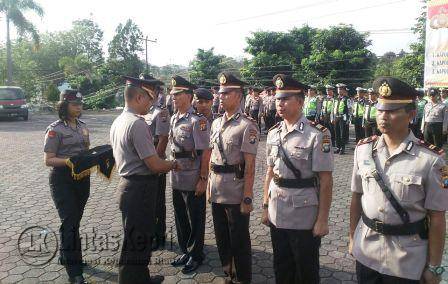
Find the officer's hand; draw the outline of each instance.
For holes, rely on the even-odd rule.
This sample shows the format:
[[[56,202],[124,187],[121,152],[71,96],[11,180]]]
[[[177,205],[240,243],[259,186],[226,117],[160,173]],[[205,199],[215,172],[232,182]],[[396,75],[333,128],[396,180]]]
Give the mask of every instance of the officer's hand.
[[[353,250],[353,239],[351,236],[349,239],[348,251],[349,249],[349,254],[353,256],[352,252]]]
[[[329,221],[320,221],[318,220],[315,224],[313,228],[313,235],[317,237],[322,237],[328,234],[329,233],[328,222]]]
[[[262,224],[267,225],[265,226],[269,226],[270,222],[268,216],[268,209],[263,209],[262,214],[262,218],[261,220]]]
[[[173,166],[172,170],[174,171],[178,171],[182,170],[180,163],[178,161],[174,160],[173,162]]]
[[[422,278],[422,283],[425,284],[438,284],[441,282],[441,278],[440,276],[436,276],[435,274],[431,272],[426,268],[423,273]]]
[[[200,179],[196,185],[195,196],[201,196],[206,192],[207,186],[207,181]]]
[[[243,201],[240,206],[240,210],[242,214],[251,214],[249,213],[253,211],[253,205],[251,204],[247,204],[243,202],[245,201]]]

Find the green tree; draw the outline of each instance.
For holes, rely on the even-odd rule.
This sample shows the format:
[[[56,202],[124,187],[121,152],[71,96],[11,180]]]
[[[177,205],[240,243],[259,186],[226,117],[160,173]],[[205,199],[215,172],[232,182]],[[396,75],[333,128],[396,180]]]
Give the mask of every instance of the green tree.
[[[44,98],[45,98],[50,102],[57,102],[59,99],[59,93],[60,93],[58,89],[55,84],[50,84],[46,89],[43,94]]]
[[[12,84],[13,80],[13,65],[11,48],[10,29],[11,22],[16,28],[21,36],[28,34],[31,35],[36,45],[38,45],[39,41],[39,35],[36,28],[32,22],[31,22],[25,17],[24,12],[30,11],[34,12],[40,16],[43,16],[44,12],[41,6],[36,2],[32,0],[0,0],[0,13],[5,14],[6,18],[6,43],[7,65],[7,84]]]
[[[216,80],[219,73],[223,68],[223,66],[221,66],[221,62],[226,58],[222,55],[214,55],[214,47],[208,50],[200,49],[199,48],[194,59],[190,64],[190,78],[193,83],[200,85],[212,85]]]

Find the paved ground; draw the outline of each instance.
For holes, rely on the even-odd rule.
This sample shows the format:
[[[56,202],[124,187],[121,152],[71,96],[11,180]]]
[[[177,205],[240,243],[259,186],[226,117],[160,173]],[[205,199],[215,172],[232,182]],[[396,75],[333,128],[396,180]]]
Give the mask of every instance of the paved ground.
[[[57,256],[44,266],[36,266],[36,261],[44,261],[51,256],[54,234],[48,234],[46,242],[36,241],[23,257],[17,247],[24,248],[31,243],[29,237],[31,233],[35,236],[45,228],[57,232],[59,224],[59,219],[51,198],[48,183],[48,170],[42,162],[43,137],[46,126],[56,119],[54,115],[33,115],[28,122],[8,120],[0,121],[0,277],[0,283],[35,283],[40,282],[63,283],[67,282],[65,270],[56,263]],[[113,264],[117,262],[119,242],[121,238],[121,216],[116,205],[115,190],[118,179],[115,175],[109,183],[94,174],[91,185],[91,192],[82,221],[83,250],[84,258],[88,264],[84,273],[90,283],[117,283],[117,269]],[[355,283],[354,262],[347,252],[350,185],[353,151],[349,150],[347,156],[336,156],[335,163],[333,202],[330,217],[330,234],[323,239],[320,254],[322,283]],[[223,283],[222,274],[213,231],[210,208],[207,209],[207,217],[205,241],[206,261],[196,273],[184,276],[179,269],[171,267],[169,263],[177,254],[177,250],[170,185],[167,186],[167,210],[168,244],[167,249],[153,254],[151,272],[165,275],[165,283]],[[256,180],[254,189],[255,195],[255,210],[251,216],[250,229],[252,239],[254,283],[273,283],[272,252],[269,232],[265,226],[260,225],[262,185],[265,172],[265,137],[262,137],[257,158]],[[91,130],[92,146],[108,143],[109,126],[117,114],[108,112],[97,115],[87,114],[83,117]],[[40,258],[30,258],[30,250],[38,248],[49,255],[39,254]],[[48,247],[37,244],[47,243]],[[172,236],[172,246],[168,243]]]

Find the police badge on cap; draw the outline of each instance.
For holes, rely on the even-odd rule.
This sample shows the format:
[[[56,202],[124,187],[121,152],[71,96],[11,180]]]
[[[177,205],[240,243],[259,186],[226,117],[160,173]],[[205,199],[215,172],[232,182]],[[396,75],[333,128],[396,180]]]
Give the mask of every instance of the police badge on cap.
[[[373,83],[373,89],[375,93],[379,94],[379,97],[377,105],[377,110],[393,110],[398,109],[407,105],[414,102],[417,96],[417,93],[414,88],[413,88],[406,83],[398,79],[391,77],[378,77]]]
[[[63,101],[71,103],[80,103],[84,102],[81,100],[83,99],[82,95],[78,90],[72,89],[66,89],[60,93],[60,101]]]

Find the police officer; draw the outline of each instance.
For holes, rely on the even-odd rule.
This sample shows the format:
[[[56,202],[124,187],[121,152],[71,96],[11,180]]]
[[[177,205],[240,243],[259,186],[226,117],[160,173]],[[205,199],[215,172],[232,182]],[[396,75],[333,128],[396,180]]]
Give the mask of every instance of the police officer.
[[[421,129],[425,106],[427,102],[427,101],[424,97],[424,90],[420,88],[416,88],[417,96],[416,104],[417,104],[416,116],[412,122],[412,129],[414,133],[414,135],[420,139],[424,139],[422,130]]]
[[[365,105],[365,109],[363,119],[363,124],[365,133],[365,137],[369,137],[373,135],[378,135],[379,133],[377,126],[376,115],[377,117],[377,110],[376,106],[377,102],[377,95],[371,87],[368,91],[369,100],[367,101]]]
[[[253,87],[252,89],[251,87],[251,94],[248,98],[246,102],[246,108],[248,111],[249,116],[256,121],[259,127],[260,127],[260,117],[259,119],[260,110],[262,107],[262,100],[259,95],[261,90],[257,87]]]
[[[210,136],[210,126],[206,117],[197,113],[192,106],[193,92],[196,87],[181,76],[173,76],[172,81],[172,89],[173,101],[178,112],[171,118],[170,141],[172,155],[180,164],[183,170],[172,172],[170,176],[173,193],[173,203],[178,241],[182,254],[172,262],[172,266],[183,266],[182,273],[189,273],[196,270],[204,260],[203,248],[204,244],[205,224],[206,189],[208,176],[208,167],[210,156],[209,142]]]
[[[444,103],[439,100],[437,92],[434,89],[429,92],[430,96],[430,101],[425,105],[421,128],[424,136],[424,140],[439,147],[443,147],[443,135],[447,133],[448,123],[448,107]]]
[[[380,97],[377,106],[378,111],[377,120],[382,135],[370,137],[360,141],[356,147],[351,187],[352,195],[350,214],[350,251],[356,259],[356,270],[358,283],[416,283],[439,283],[444,269],[440,266],[443,253],[443,246],[445,238],[445,212],[448,208],[448,169],[446,165],[444,152],[435,146],[416,138],[407,125],[415,117],[415,90],[405,83],[392,77],[381,77],[374,80],[373,87]]]
[[[341,155],[345,154],[345,146],[348,141],[349,137],[348,129],[349,107],[347,87],[344,83],[339,83],[336,85],[338,94],[338,98],[334,100],[333,107],[332,118],[332,122],[335,128],[335,137],[337,150],[335,152]]]
[[[265,113],[266,129],[269,130],[275,123],[276,112],[275,103],[275,97],[270,87],[266,89],[265,105],[264,109]]]
[[[304,114],[308,120],[313,121],[315,121],[318,113],[319,106],[319,102],[317,97],[316,90],[317,90],[315,86],[311,85],[309,89],[308,90],[308,94],[306,98],[305,97],[304,108]]]
[[[357,143],[361,139],[365,138],[365,135],[363,127],[363,120],[365,104],[365,100],[364,96],[367,92],[367,90],[363,88],[357,86],[356,90],[357,92],[357,96],[354,100],[352,107],[352,124],[354,124],[355,132],[355,137]]]
[[[219,112],[219,92],[218,94],[219,87],[215,86],[211,88],[211,89],[213,93],[213,100],[212,109],[214,114],[218,114]]]
[[[207,89],[203,88],[199,88],[195,90],[194,91],[194,99],[193,104],[197,112],[198,113],[204,116],[208,121],[210,125],[213,121],[218,115],[217,113],[213,113],[212,110],[213,99],[214,99],[212,92],[211,92]]]
[[[124,237],[120,255],[118,279],[119,283],[159,283],[163,281],[163,276],[150,277],[148,266],[151,254],[151,243],[154,233],[156,200],[157,200],[159,173],[167,172],[173,169],[180,169],[175,161],[167,161],[160,158],[154,146],[154,142],[150,129],[143,116],[147,114],[151,105],[155,102],[157,95],[156,89],[162,82],[155,80],[148,80],[131,77],[126,77],[126,86],[124,91],[125,105],[123,112],[114,120],[110,132],[110,138],[114,156],[120,179],[118,186],[118,204],[122,214]]]
[[[322,102],[321,115],[321,119],[323,126],[324,126],[330,131],[331,135],[332,146],[334,147],[335,145],[335,135],[334,126],[331,120],[334,104],[334,86],[330,85],[325,85],[326,91],[326,95],[323,100]]]
[[[268,133],[266,150],[268,166],[264,186],[263,209],[262,222],[271,227],[271,237],[273,248],[276,283],[299,283],[308,284],[319,283],[319,249],[322,237],[328,233],[328,219],[332,193],[332,183],[333,157],[330,132],[323,126],[307,119],[302,112],[304,101],[304,96],[307,86],[286,75],[279,74],[274,77],[274,83],[277,87],[276,96],[276,104],[277,110],[283,121],[274,126]]]
[[[243,114],[239,106],[244,83],[230,73],[224,72],[219,75],[221,104],[225,110],[225,114],[214,121],[212,125],[210,144],[212,151],[210,163],[210,176],[208,186],[208,199],[212,204],[212,212],[217,246],[224,272],[234,283],[251,283],[251,244],[249,230],[250,213],[253,209],[252,205],[255,162],[259,138],[259,130],[255,121]]]
[[[165,154],[168,141],[168,136],[170,125],[170,117],[169,112],[159,99],[158,101],[150,107],[148,114],[144,116],[146,122],[150,128],[156,150],[160,158],[165,159],[167,155]],[[152,250],[156,250],[160,247],[164,247],[166,238],[166,203],[165,199],[166,183],[166,173],[160,173],[158,180],[158,187],[156,207],[156,214],[155,218],[156,222],[155,233],[152,243]],[[160,100],[160,94],[162,90],[163,83],[160,82],[161,85],[155,85],[155,92]],[[157,80],[153,77],[146,74],[140,74],[139,78],[146,80]]]
[[[74,179],[67,164],[68,159],[84,151],[89,149],[90,142],[89,131],[85,123],[79,119],[82,109],[82,95],[76,90],[68,89],[60,93],[60,100],[58,104],[58,113],[59,119],[48,126],[46,130],[44,146],[44,159],[45,165],[51,168],[49,179],[51,194],[61,221],[61,225],[59,231],[61,239],[59,263],[64,265],[71,283],[86,283],[83,277],[82,262],[81,242],[79,234],[79,226],[90,191],[90,177],[88,176],[78,180]]]

